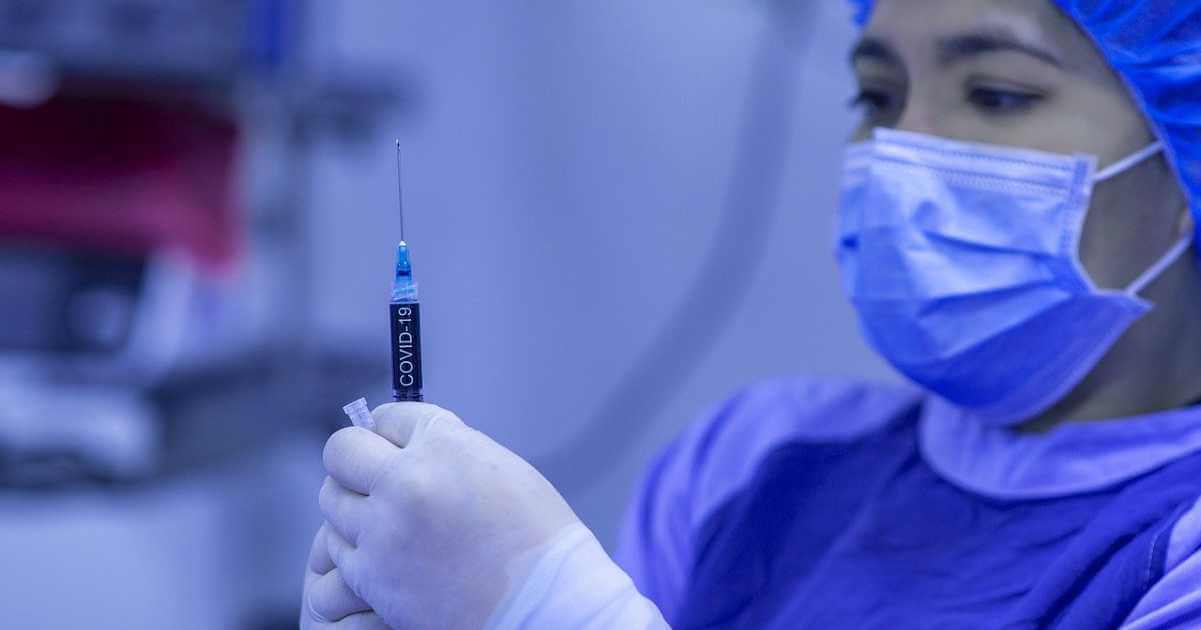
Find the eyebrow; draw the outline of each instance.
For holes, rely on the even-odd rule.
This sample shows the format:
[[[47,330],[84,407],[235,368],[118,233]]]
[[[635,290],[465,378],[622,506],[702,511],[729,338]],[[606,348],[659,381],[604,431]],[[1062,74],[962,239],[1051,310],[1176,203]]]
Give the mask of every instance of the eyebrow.
[[[875,61],[894,66],[903,66],[900,56],[893,47],[881,39],[870,36],[866,36],[857,42],[853,48],[849,57],[849,61],[853,65],[861,61]]]
[[[1061,68],[1065,65],[1059,56],[1035,45],[1025,42],[1008,29],[993,27],[941,38],[936,41],[937,59],[940,66],[948,66],[975,57],[987,54],[1003,52],[1015,52],[1025,54],[1045,63]],[[852,49],[849,60],[852,65],[862,61],[874,61],[888,65],[902,67],[904,64],[898,52],[885,40],[871,36],[864,36]]]
[[[943,66],[949,66],[964,60],[986,54],[1005,52],[1015,52],[1027,55],[1043,62],[1061,68],[1065,67],[1063,61],[1055,54],[1030,43],[1025,42],[1008,29],[998,28],[989,28],[938,39],[936,44],[938,63]]]

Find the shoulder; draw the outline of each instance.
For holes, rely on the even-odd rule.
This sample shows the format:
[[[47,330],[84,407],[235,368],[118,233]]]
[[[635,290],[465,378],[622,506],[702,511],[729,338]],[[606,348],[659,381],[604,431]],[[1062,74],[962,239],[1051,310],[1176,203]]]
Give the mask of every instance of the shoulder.
[[[792,378],[761,383],[739,391],[691,424],[655,456],[638,486],[624,522],[617,557],[641,591],[656,602],[670,622],[684,608],[684,590],[690,581],[696,553],[694,535],[711,512],[753,480],[760,463],[785,444],[854,444],[902,423],[922,404],[923,396],[914,389],[870,383]]]
[[[924,395],[915,388],[898,385],[827,379],[792,378],[763,382],[739,391],[692,424],[661,455],[669,461],[662,462],[690,486],[692,520],[695,525],[711,510],[748,483],[761,463],[783,445],[824,445],[853,443],[866,440],[911,418],[924,401]]]
[[[730,426],[751,430],[758,434],[818,441],[840,441],[853,440],[884,427],[901,414],[919,405],[924,396],[919,390],[908,386],[848,380],[799,378],[791,378],[762,382],[740,390],[690,427],[685,436],[703,434],[711,436]]]
[[[1140,599],[1122,626],[1123,630],[1145,630],[1181,626],[1201,621],[1201,497],[1180,508],[1177,516],[1166,530],[1166,545],[1160,545],[1162,555],[1160,577]]]

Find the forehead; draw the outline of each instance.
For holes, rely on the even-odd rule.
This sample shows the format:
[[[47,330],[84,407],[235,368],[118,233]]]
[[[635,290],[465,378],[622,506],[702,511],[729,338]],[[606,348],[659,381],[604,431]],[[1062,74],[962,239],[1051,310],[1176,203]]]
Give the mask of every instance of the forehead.
[[[871,18],[864,30],[864,35],[881,38],[891,43],[906,55],[919,53],[929,48],[940,38],[951,37],[964,32],[1003,30],[1022,40],[1051,49],[1070,67],[1083,71],[1098,71],[1108,74],[1108,66],[1093,44],[1074,22],[1049,0],[875,0]]]

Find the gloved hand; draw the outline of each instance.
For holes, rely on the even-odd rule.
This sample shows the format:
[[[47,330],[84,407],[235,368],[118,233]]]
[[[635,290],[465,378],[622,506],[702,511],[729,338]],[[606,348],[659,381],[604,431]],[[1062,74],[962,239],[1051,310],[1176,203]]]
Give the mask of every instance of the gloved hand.
[[[521,458],[465,424],[451,412],[425,403],[392,403],[375,409],[376,433],[352,426],[336,432],[325,445],[324,462],[329,475],[320,493],[320,506],[327,520],[324,538],[335,569],[314,580],[312,593],[321,593],[314,605],[343,613],[362,608],[353,598],[357,594],[387,625],[408,630],[474,630],[483,628],[508,593],[522,584],[541,552],[561,531],[580,521],[551,484]],[[330,576],[336,574],[350,592],[340,591]],[[319,562],[313,573],[327,566]]]
[[[313,542],[305,572],[303,599],[299,626],[301,630],[389,630],[388,626],[372,611],[370,607],[349,589],[341,578],[340,571],[329,556],[326,535],[329,525],[322,525]]]

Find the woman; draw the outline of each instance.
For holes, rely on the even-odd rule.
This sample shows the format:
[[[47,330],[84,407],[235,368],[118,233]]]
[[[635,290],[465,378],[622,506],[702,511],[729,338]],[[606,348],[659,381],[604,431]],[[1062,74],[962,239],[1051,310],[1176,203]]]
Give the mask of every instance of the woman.
[[[332,437],[325,456],[332,479],[321,494],[328,522],[314,547],[306,616],[368,627],[477,627],[483,623],[536,628],[769,628],[1151,628],[1201,626],[1201,271],[1193,251],[1193,211],[1201,210],[1201,3],[1160,0],[879,0],[862,5],[863,35],[851,54],[865,117],[847,154],[838,251],[847,290],[871,344],[919,388],[797,381],[766,384],[739,394],[670,445],[654,462],[629,517],[619,560],[636,591],[539,475],[450,415],[433,407],[386,408],[391,440],[349,429]],[[473,490],[509,506],[504,512],[464,500]]]

